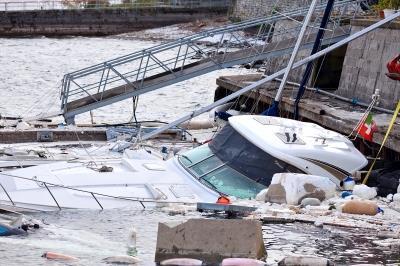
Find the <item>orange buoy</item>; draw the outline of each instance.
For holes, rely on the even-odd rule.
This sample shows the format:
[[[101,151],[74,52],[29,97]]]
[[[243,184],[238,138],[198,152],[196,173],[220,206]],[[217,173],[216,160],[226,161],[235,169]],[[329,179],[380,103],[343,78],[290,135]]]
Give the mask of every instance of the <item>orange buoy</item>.
[[[50,260],[78,260],[78,258],[71,256],[58,253],[52,252],[46,252],[41,256],[43,257]]]
[[[379,212],[379,208],[377,204],[376,203],[372,201],[362,200],[352,200],[345,202],[342,207],[342,212],[345,213],[354,214],[365,215],[369,215],[373,216],[377,214]]]
[[[225,196],[220,196],[217,201],[216,203],[218,204],[222,204],[227,205],[231,203],[229,198]]]

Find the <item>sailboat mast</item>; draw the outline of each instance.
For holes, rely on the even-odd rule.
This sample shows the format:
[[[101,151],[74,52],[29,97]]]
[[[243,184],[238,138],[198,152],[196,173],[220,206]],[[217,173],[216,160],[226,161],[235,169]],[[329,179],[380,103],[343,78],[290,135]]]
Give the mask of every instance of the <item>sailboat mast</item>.
[[[279,102],[281,100],[283,91],[287,81],[288,77],[289,74],[292,69],[297,55],[305,34],[307,30],[308,25],[310,22],[316,6],[318,0],[313,0],[311,4],[308,12],[304,20],[297,40],[293,51],[290,58],[289,62],[286,68],[284,76],[280,84],[280,86],[277,93],[275,97],[275,102]]]

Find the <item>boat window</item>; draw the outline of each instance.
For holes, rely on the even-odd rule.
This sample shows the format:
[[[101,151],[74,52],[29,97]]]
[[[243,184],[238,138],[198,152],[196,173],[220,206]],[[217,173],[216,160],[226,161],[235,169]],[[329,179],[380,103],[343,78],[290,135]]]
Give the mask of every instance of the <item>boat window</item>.
[[[254,198],[258,192],[265,188],[265,186],[247,177],[230,167],[216,156],[212,152],[208,145],[203,145],[186,153],[183,155],[179,156],[180,161],[186,168],[190,172],[205,185],[217,190],[221,193],[228,195],[232,195],[239,198]]]
[[[209,146],[213,153],[222,161],[232,168],[248,177],[249,178],[266,186],[270,184],[272,177],[275,173],[289,172],[296,173],[304,173],[304,172],[288,163],[274,157],[264,151],[246,139],[229,125],[226,125],[209,144]]]
[[[240,198],[253,198],[263,189],[270,184],[272,177],[275,173],[291,172],[296,173],[304,173],[291,165],[270,155],[257,147],[239,134],[229,125],[224,127],[208,145],[203,145],[179,156],[179,160],[184,167],[193,175],[206,185],[224,194],[234,196]]]
[[[203,145],[184,153],[186,154],[184,154],[180,155],[180,160],[185,166],[190,167],[193,165],[197,164],[203,160],[204,159],[212,155],[214,155],[211,150],[206,146],[208,145]]]
[[[253,198],[263,189],[267,187],[250,179],[228,166],[224,165],[216,170],[209,173],[201,178],[205,180],[210,183],[220,192],[227,195],[232,195],[238,198],[246,199]]]

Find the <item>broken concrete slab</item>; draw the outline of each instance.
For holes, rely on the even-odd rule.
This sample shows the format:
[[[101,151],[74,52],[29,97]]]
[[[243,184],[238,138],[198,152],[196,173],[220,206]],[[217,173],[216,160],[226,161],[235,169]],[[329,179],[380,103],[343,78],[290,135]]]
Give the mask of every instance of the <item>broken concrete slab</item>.
[[[155,258],[155,262],[159,263],[164,260],[175,258],[187,258],[198,259],[208,264],[217,264],[226,258],[243,258],[262,259],[266,257],[266,253],[262,235],[261,222],[252,220],[231,219],[227,220],[191,219],[186,222],[173,227],[171,227],[163,223],[159,223]]]
[[[284,203],[294,205],[299,205],[304,198],[315,198],[321,201],[328,199],[334,196],[336,191],[336,186],[328,177],[291,173],[278,173],[273,176],[272,180],[267,192],[266,201],[280,204]]]

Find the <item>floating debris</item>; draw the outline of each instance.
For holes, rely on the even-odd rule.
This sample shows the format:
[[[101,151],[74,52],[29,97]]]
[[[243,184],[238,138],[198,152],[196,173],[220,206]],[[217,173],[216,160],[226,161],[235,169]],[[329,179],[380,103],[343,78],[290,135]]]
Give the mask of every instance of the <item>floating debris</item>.
[[[334,263],[329,260],[325,258],[318,257],[312,256],[290,256],[285,258],[278,263],[279,266],[320,266],[324,265],[325,266],[330,266],[335,265]]]
[[[199,266],[203,265],[203,262],[201,260],[186,258],[176,258],[172,259],[168,259],[161,262],[160,265],[164,266]]]
[[[127,255],[118,255],[116,256],[111,256],[103,259],[103,262],[111,264],[136,264],[140,262],[141,260],[136,257],[131,256]]]
[[[71,256],[59,253],[51,252],[46,252],[41,256],[44,258],[51,260],[55,260],[70,261],[79,260],[78,258]]]

